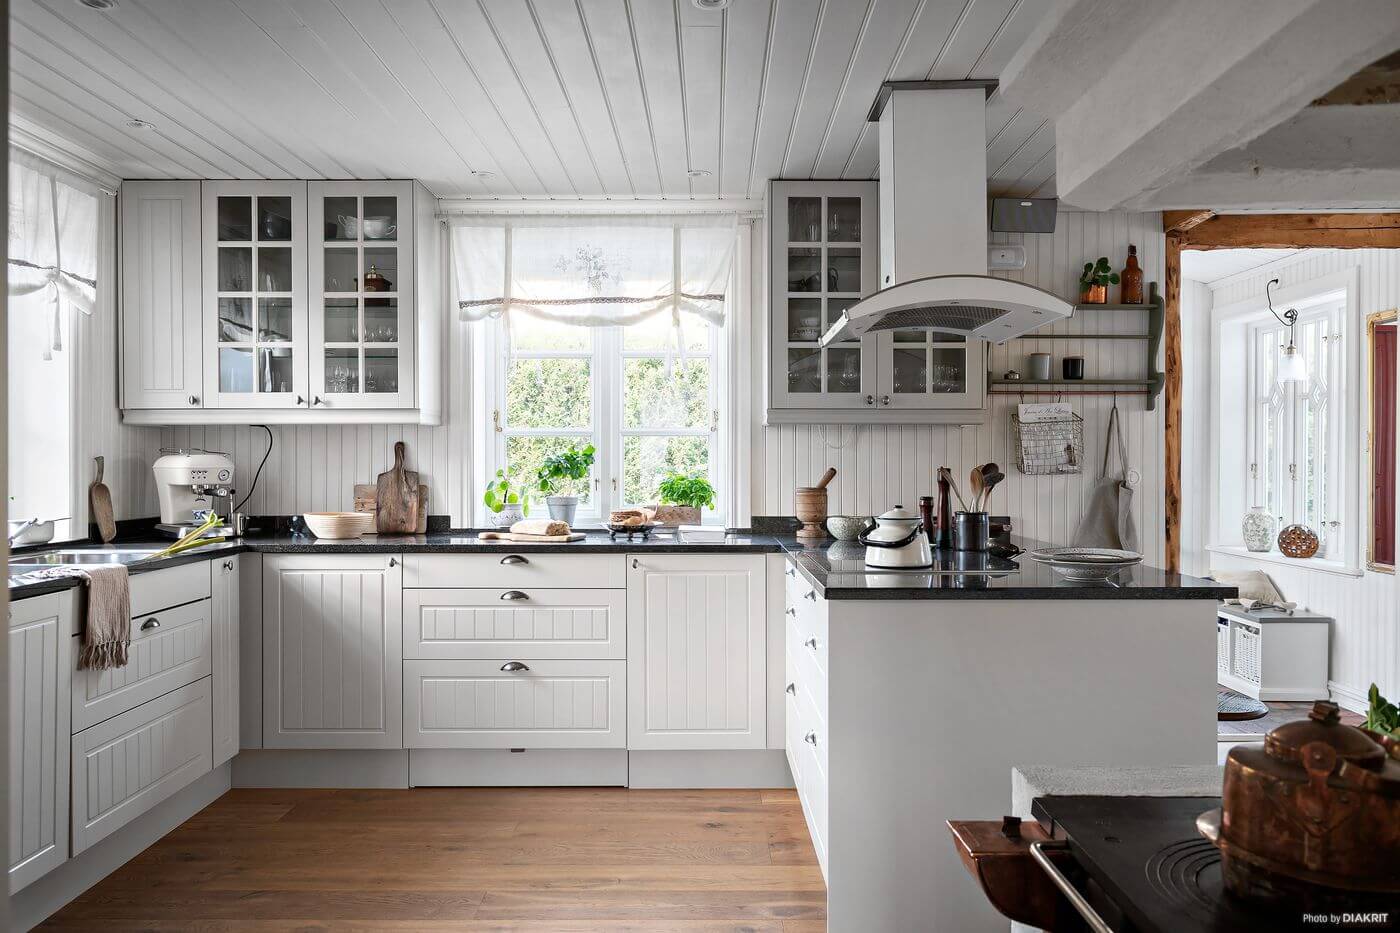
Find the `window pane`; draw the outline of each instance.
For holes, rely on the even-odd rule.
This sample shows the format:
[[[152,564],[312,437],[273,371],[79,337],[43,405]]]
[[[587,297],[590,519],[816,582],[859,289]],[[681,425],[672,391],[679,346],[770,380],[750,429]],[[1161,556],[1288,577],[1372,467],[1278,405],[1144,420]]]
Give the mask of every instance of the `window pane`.
[[[660,483],[670,472],[708,474],[710,452],[708,437],[678,437],[633,436],[624,438],[623,498],[626,505],[655,504]]]
[[[630,351],[663,351],[674,352],[677,346],[676,329],[670,314],[665,313],[651,316],[645,321],[623,328],[623,349]],[[708,353],[710,346],[711,325],[705,320],[689,312],[681,312],[681,330],[688,352]]]
[[[506,470],[513,482],[524,483],[533,491],[537,483],[538,470],[546,457],[561,453],[573,446],[583,447],[592,442],[588,436],[557,436],[535,437],[509,436],[506,440]],[[591,501],[592,481],[585,480],[571,486],[564,480],[564,487],[569,493],[579,495],[581,505]],[[540,503],[540,514],[544,514],[544,506]]]
[[[587,359],[572,358],[528,359],[512,360],[507,378],[506,423],[515,428],[588,428],[591,424],[592,398],[591,362]]]
[[[683,372],[679,361],[673,361],[669,368],[661,358],[624,359],[624,426],[628,428],[707,428],[711,420],[710,397],[710,364],[708,359],[688,359]]]
[[[520,353],[537,352],[589,352],[592,348],[592,331],[587,328],[561,324],[544,320],[527,314],[512,312],[510,322],[510,340],[512,351]]]

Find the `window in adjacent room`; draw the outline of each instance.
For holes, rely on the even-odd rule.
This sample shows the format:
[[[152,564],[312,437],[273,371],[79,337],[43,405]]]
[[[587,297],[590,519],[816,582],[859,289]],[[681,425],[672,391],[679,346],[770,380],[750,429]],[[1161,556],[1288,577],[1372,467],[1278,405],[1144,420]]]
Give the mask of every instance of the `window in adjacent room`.
[[[1397,311],[1391,310],[1368,317],[1369,393],[1368,449],[1369,453],[1369,491],[1367,561],[1370,569],[1393,572],[1395,564],[1396,496],[1396,427]]]

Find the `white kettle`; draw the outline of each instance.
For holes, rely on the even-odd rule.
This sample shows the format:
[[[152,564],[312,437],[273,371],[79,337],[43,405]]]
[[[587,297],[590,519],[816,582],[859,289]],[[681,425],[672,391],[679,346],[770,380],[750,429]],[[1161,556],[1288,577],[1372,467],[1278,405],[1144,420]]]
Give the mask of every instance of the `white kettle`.
[[[932,552],[919,515],[897,505],[892,509],[875,518],[860,534],[857,540],[866,547],[865,564],[867,568],[908,569],[928,568],[933,564]]]

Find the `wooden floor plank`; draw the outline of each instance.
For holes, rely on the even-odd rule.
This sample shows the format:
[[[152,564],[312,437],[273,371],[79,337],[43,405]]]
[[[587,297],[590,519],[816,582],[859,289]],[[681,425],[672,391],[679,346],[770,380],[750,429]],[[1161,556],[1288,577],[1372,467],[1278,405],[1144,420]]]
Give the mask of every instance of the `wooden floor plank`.
[[[44,928],[58,930],[410,930],[638,931],[800,933],[825,927],[825,886],[793,791],[656,791],[607,788],[431,789],[404,790],[234,790],[200,812],[51,918]]]

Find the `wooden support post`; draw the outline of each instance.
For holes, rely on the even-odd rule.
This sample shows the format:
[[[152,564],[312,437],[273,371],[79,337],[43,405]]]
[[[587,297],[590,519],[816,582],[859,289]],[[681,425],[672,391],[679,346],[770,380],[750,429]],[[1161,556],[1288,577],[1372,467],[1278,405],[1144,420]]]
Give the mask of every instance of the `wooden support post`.
[[[1164,465],[1165,564],[1168,572],[1181,572],[1181,500],[1182,376],[1181,289],[1181,237],[1176,234],[1166,236],[1165,301],[1165,420]]]

